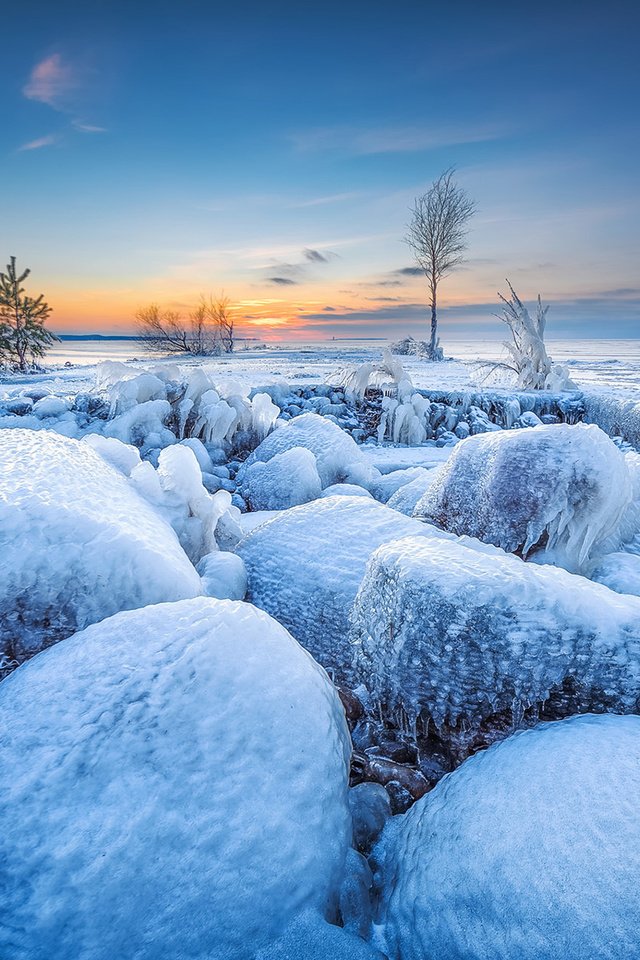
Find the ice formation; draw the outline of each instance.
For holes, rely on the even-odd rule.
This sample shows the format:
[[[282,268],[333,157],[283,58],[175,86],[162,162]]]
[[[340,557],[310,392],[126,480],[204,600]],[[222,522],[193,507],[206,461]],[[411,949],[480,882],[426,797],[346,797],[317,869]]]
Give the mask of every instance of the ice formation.
[[[265,461],[256,460],[243,471],[241,494],[253,510],[264,510],[285,509],[305,503],[318,498],[322,489],[315,456],[311,451],[303,447],[293,447]]]
[[[248,467],[257,462],[267,462],[277,455],[296,447],[303,447],[312,452],[316,459],[318,473],[323,487],[339,482],[346,481],[365,486],[377,477],[377,472],[369,463],[352,437],[331,421],[316,414],[306,413],[290,420],[285,425],[271,433],[249,456],[238,475],[239,482],[243,483]]]
[[[371,553],[384,542],[408,535],[439,536],[439,531],[366,498],[338,496],[319,500],[286,511],[254,529],[238,544],[237,551],[246,564],[249,584],[248,599],[278,619],[323,666],[335,671],[343,679],[350,671],[352,650],[348,640],[350,610]]]
[[[544,704],[559,715],[594,709],[614,709],[621,713],[635,711],[640,705],[640,598],[624,596],[555,567],[527,563],[499,549],[479,543],[410,536],[381,546],[371,557],[354,605],[352,614],[355,673],[368,690],[373,701],[382,703],[391,714],[406,717],[411,727],[419,715],[432,719],[439,728],[464,727],[471,735],[489,717],[506,712],[516,724],[524,708]]]
[[[401,361],[392,355],[389,349],[384,348],[381,362],[365,362],[354,368],[345,368],[336,372],[331,378],[331,383],[343,389],[348,393],[357,397],[364,397],[367,389],[374,388],[382,391],[385,396],[394,396],[401,391],[405,392],[412,389],[412,383],[409,374],[405,372]]]
[[[394,494],[404,486],[415,480],[422,480],[424,485],[424,479],[430,471],[425,468],[417,466],[395,470],[385,474],[371,485],[371,492],[374,497],[381,502],[387,503]]]
[[[503,431],[469,438],[460,443],[416,507],[413,515],[423,517],[457,534],[467,534],[526,556],[543,549],[552,561],[573,570],[581,569],[600,544],[618,529],[621,518],[632,499],[631,479],[624,455],[597,426],[556,424],[524,430]]]
[[[325,674],[278,623],[249,605],[201,598],[122,614],[91,627],[39,655],[0,685],[0,788],[2,900],[0,955],[13,960],[104,960],[190,957],[194,960],[246,960],[277,937],[306,908],[331,918],[337,904],[351,828],[347,799],[349,737],[340,700]]]
[[[637,957],[640,919],[640,834],[637,823],[637,800],[640,790],[640,718],[636,716],[581,716],[523,731],[468,760],[403,815],[390,821],[375,852],[379,867],[377,878],[380,902],[376,920],[385,953],[400,960],[460,960],[512,960],[614,960]]]
[[[383,954],[369,944],[340,927],[327,923],[316,912],[308,911],[295,918],[276,942],[258,952],[252,960],[385,960]]]
[[[203,593],[207,596],[223,600],[244,600],[247,590],[247,574],[243,560],[235,553],[216,550],[202,558],[197,566],[197,571],[201,577],[203,589]]]
[[[372,499],[372,494],[365,488],[355,484],[345,483],[337,483],[325,488],[320,495],[324,498],[335,496],[354,496]]]
[[[411,481],[399,487],[392,495],[387,502],[388,506],[408,516],[412,516],[417,504],[434,483],[438,472],[437,468],[425,469]]]
[[[632,553],[617,551],[606,555],[598,560],[594,568],[590,573],[590,578],[608,587],[615,592],[632,595],[640,597],[640,556]]]
[[[130,483],[87,444],[48,431],[0,430],[0,670],[14,666],[40,649],[116,612],[166,600],[179,600],[201,594],[200,580],[169,525],[131,488]]]

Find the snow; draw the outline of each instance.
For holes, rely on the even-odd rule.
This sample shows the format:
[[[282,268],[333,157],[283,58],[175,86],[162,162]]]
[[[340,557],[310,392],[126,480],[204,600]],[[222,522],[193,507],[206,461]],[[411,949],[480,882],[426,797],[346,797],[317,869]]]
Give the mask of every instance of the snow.
[[[613,552],[601,558],[590,574],[591,579],[602,584],[619,593],[634,595],[640,597],[640,555],[622,552]]]
[[[3,895],[0,955],[15,960],[107,960],[136,956],[136,960],[187,957],[197,960],[248,960],[306,909],[331,918],[337,905],[351,829],[347,798],[349,737],[339,697],[323,672],[278,623],[249,605],[202,598],[121,614],[91,627],[37,656],[0,685],[0,800]]]
[[[637,799],[640,788],[640,717],[582,716],[521,732],[466,761],[402,816],[391,820],[376,851],[380,903],[377,919],[382,948],[391,957],[412,960],[435,957],[439,960],[515,958],[519,960],[585,960],[632,957],[638,955],[640,834],[637,827]]]
[[[255,956],[255,960],[384,960],[383,955],[376,949],[342,928],[327,923],[316,913],[308,912],[296,918],[281,937],[269,947],[262,950]]]
[[[247,471],[255,462],[267,462],[277,455],[296,447],[304,447],[316,457],[317,470],[323,487],[342,481],[363,485],[375,478],[376,472],[369,464],[352,437],[335,424],[321,416],[311,413],[306,413],[291,420],[273,432],[251,453],[239,475],[239,480],[243,482]]]
[[[430,471],[423,467],[417,466],[399,470],[395,470],[385,474],[371,485],[371,492],[376,499],[386,504],[394,494],[403,487],[413,481],[421,480],[424,488],[424,481]]]
[[[427,469],[415,468],[422,470],[414,479],[398,488],[387,501],[388,506],[408,516],[412,516],[417,504],[433,484],[438,474],[437,468]]]
[[[248,599],[283,623],[325,668],[334,670],[341,679],[350,673],[352,651],[348,639],[350,610],[371,553],[384,542],[412,534],[418,536],[439,536],[439,531],[366,498],[338,496],[319,500],[283,512],[250,532],[236,547],[246,565],[249,585]]]
[[[640,695],[640,598],[625,596],[555,567],[527,563],[499,549],[479,543],[410,536],[381,546],[371,557],[353,608],[354,673],[367,689],[373,702],[383,703],[392,715],[406,717],[411,727],[422,712],[440,728],[462,725],[470,736],[488,718],[505,711],[516,724],[524,708],[550,701],[546,707],[563,714],[603,708],[626,712],[635,711]],[[561,690],[567,676],[576,684],[573,693]]]
[[[365,488],[355,484],[343,483],[337,483],[325,488],[320,495],[324,498],[335,496],[354,496],[372,499],[372,494]]]
[[[196,568],[202,579],[203,593],[207,596],[223,600],[244,600],[247,590],[247,574],[243,560],[235,554],[227,551],[215,551],[202,558]]]
[[[86,443],[68,439],[50,431],[0,430],[0,604],[0,666],[5,668],[84,627],[122,610],[164,601],[197,596],[201,591],[199,579],[170,526],[134,491],[123,475],[107,463]]]
[[[624,455],[597,426],[580,424],[554,424],[530,429],[503,431],[471,437],[458,444],[447,464],[416,506],[415,514],[457,534],[470,535],[526,556],[542,549],[553,561],[572,570],[580,570],[601,544],[618,529],[622,515],[632,499],[631,479]]]
[[[240,492],[252,510],[279,510],[299,505],[318,498],[322,489],[315,456],[311,451],[303,447],[292,447],[266,461],[256,460],[243,471]]]

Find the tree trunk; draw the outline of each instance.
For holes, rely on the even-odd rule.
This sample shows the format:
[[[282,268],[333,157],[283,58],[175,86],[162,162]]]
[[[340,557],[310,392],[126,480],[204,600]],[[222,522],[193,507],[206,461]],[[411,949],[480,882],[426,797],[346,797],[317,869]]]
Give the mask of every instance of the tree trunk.
[[[430,300],[431,312],[431,333],[429,350],[431,359],[434,359],[436,354],[437,340],[437,287],[435,283],[431,287],[431,296]]]

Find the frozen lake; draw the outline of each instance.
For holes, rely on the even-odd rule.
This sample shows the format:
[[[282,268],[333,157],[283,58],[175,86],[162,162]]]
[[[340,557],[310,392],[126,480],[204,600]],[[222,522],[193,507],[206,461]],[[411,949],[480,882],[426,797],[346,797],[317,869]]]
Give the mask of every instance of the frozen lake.
[[[107,359],[130,363],[136,367],[176,361],[182,365],[202,365],[217,378],[232,378],[250,387],[281,380],[295,383],[320,382],[340,368],[379,358],[388,340],[356,340],[270,343],[240,342],[235,355],[209,359],[162,358],[147,354],[135,340],[106,340],[102,341],[64,341],[53,348],[47,358],[47,373],[38,375],[37,379],[49,383],[55,392],[90,386],[94,378],[96,364]],[[640,393],[640,339],[628,340],[548,340],[548,350],[554,361],[569,364],[571,378],[584,390],[602,390],[630,394]],[[434,364],[412,358],[403,358],[403,363],[417,387],[450,389],[510,387],[509,374],[502,371],[491,372],[491,365],[504,358],[505,351],[500,340],[445,340],[446,363]],[[34,377],[0,377],[0,392],[11,392],[26,381],[33,383]]]

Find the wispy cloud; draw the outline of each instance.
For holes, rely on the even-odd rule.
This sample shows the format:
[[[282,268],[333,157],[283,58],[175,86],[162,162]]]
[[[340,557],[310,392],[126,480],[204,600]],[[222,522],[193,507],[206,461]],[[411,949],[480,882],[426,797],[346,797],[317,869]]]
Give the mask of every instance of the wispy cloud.
[[[46,104],[59,111],[65,111],[68,106],[68,98],[76,89],[78,85],[78,79],[73,69],[69,63],[64,62],[59,53],[55,53],[36,64],[32,70],[28,81],[23,88],[23,93],[26,98]]]
[[[33,140],[21,145],[18,149],[19,152],[35,150],[47,147],[52,146],[59,142],[59,137],[55,134],[51,134]]]
[[[433,127],[422,125],[369,127],[357,129],[350,125],[319,128],[294,133],[288,138],[299,152],[337,151],[355,155],[407,152],[423,152],[458,145],[491,141],[504,138],[510,131],[506,126],[494,123],[478,124],[448,125],[440,127]]]
[[[322,252],[319,250],[311,248],[304,248],[302,254],[305,259],[313,263],[320,263],[325,264],[338,257],[338,254],[331,251]]]
[[[361,196],[360,192],[345,192],[299,201],[295,201],[289,205],[297,208],[305,208],[325,205],[347,201]]]
[[[108,132],[105,127],[87,123],[77,120],[73,120],[72,123],[73,128],[78,131],[91,134],[104,133]]]
[[[276,285],[296,285],[297,281],[287,277],[273,276],[268,278],[269,282]]]

